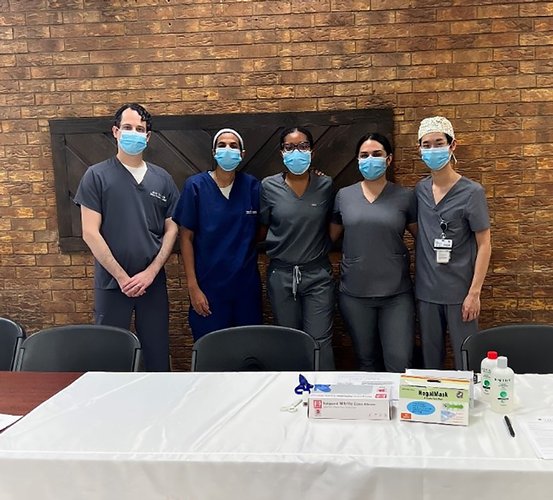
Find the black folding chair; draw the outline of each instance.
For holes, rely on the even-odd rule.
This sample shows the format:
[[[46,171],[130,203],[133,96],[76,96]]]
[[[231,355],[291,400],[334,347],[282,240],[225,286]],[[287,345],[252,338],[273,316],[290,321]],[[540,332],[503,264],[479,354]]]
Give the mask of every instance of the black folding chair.
[[[18,350],[25,336],[25,332],[19,324],[9,319],[0,317],[0,370],[12,370],[14,366],[15,361]]]
[[[542,374],[553,373],[553,325],[541,324],[517,324],[501,326],[483,330],[466,338],[461,347],[461,354],[463,362],[463,368],[469,370],[480,371],[480,363],[489,350],[495,350],[500,355],[507,356],[509,366],[517,373],[538,373]]]
[[[120,328],[102,325],[70,325],[42,330],[28,337],[21,345],[16,364],[16,371],[40,371],[49,372],[53,371],[72,372],[101,371],[118,372],[138,371],[141,358],[141,346],[139,340],[132,332]]]
[[[192,353],[192,371],[210,372],[241,371],[308,371],[319,370],[319,345],[311,336],[304,332],[296,329],[270,325],[253,325],[228,328],[209,333],[195,342]]]

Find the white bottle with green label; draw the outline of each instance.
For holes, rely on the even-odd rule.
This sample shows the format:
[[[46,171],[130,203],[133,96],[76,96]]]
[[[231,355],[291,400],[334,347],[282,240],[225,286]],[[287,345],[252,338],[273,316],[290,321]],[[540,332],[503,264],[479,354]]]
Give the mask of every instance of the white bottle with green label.
[[[482,360],[481,365],[481,392],[482,400],[486,401],[490,401],[491,391],[491,385],[492,381],[491,374],[493,369],[497,366],[497,362],[498,354],[496,351],[487,351],[487,357]]]
[[[514,373],[512,369],[508,367],[507,363],[508,363],[507,357],[503,356],[499,356],[497,359],[497,366],[492,370],[491,393],[490,402],[491,400],[491,409],[496,412],[505,414],[512,411],[514,403],[513,399],[514,395]]]

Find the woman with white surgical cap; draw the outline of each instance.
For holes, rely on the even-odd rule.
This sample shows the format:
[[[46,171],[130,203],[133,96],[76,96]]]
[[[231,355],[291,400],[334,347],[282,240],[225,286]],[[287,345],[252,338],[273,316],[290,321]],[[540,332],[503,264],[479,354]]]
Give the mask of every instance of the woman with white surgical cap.
[[[445,334],[449,331],[457,369],[461,368],[461,344],[466,337],[478,331],[477,319],[480,312],[480,294],[487,271],[491,254],[490,223],[485,193],[481,185],[457,173],[454,169],[456,141],[452,125],[445,117],[437,116],[422,120],[418,133],[421,158],[430,171],[430,175],[418,183],[415,189],[418,203],[418,233],[416,247],[416,271],[415,286],[418,303],[424,364],[426,368],[436,369],[443,368],[445,353]]]
[[[190,299],[189,322],[195,340],[212,331],[229,327],[262,323],[260,279],[257,264],[256,238],[258,222],[260,183],[255,177],[236,170],[245,154],[243,139],[237,131],[225,127],[214,135],[212,154],[217,166],[213,170],[196,174],[186,180],[173,218],[180,227],[180,246],[183,258]]]
[[[267,288],[276,324],[302,330],[311,335],[320,344],[320,370],[333,370],[335,366],[332,345],[332,330],[334,307],[334,285],[331,266],[328,256],[330,245],[328,226],[333,197],[332,179],[324,175],[319,175],[310,170],[314,141],[310,131],[302,127],[292,127],[283,131],[280,140],[281,153],[285,171],[262,180],[261,211],[261,222],[266,232],[266,248],[270,261],[267,274]]]

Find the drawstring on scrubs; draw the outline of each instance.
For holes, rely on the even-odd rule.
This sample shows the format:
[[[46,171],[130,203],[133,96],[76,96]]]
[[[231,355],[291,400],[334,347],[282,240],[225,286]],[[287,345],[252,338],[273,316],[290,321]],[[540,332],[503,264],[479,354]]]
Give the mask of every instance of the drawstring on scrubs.
[[[292,279],[292,291],[294,299],[295,301],[296,299],[297,289],[299,284],[301,281],[301,271],[298,265],[293,266]]]

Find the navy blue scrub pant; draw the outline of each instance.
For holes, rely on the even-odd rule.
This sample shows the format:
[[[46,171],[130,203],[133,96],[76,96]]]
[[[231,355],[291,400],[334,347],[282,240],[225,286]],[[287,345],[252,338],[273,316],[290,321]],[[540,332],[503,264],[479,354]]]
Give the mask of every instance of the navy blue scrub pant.
[[[211,314],[205,318],[194,311],[192,307],[189,308],[189,324],[195,341],[202,337],[208,333],[225,328],[248,325],[258,325],[263,323],[262,316],[262,301],[260,280],[258,273],[254,282],[240,290],[233,290],[230,297],[228,291],[224,294],[220,291],[212,291],[208,289],[202,289],[208,301]]]
[[[169,306],[165,274],[163,269],[157,276],[142,296],[134,298],[128,297],[118,289],[95,289],[95,323],[101,325],[108,325],[126,329],[130,328],[133,310],[135,315],[135,324],[136,334],[141,342],[145,371],[169,371]]]

